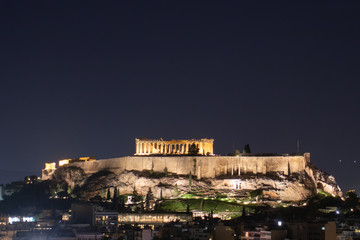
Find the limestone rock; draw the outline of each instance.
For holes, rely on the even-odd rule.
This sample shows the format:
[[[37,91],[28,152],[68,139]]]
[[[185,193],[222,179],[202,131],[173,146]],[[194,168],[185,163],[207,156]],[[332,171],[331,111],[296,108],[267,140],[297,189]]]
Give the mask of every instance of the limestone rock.
[[[70,188],[74,188],[76,186],[82,185],[86,179],[87,177],[83,169],[75,166],[66,166],[56,169],[56,170],[52,176],[52,179],[56,181],[57,182],[66,182]]]
[[[249,175],[249,174],[240,176],[239,179],[234,179],[214,180],[213,184],[219,190],[228,188],[232,185],[237,181],[241,182],[241,189],[246,191],[250,191],[258,189],[263,189],[265,197],[271,200],[296,201],[301,201],[313,196],[316,194],[316,189],[315,185],[312,181],[311,177],[306,174],[307,173],[294,174],[287,176],[280,173],[273,173],[275,174],[257,175]]]
[[[331,175],[325,172],[320,170],[312,164],[310,163],[309,162],[305,170],[312,178],[316,185],[317,189],[319,189],[327,192],[332,194],[333,196],[337,196],[342,197],[342,192],[340,188],[337,184],[334,177]]]
[[[111,195],[116,187],[122,194],[132,194],[134,187],[140,195],[145,196],[150,187],[156,199],[176,197],[175,185],[179,196],[191,191],[204,196],[226,195],[226,196],[239,198],[248,196],[248,192],[258,189],[263,189],[264,197],[269,200],[300,201],[305,200],[316,195],[318,188],[337,196],[341,196],[342,194],[340,189],[336,184],[334,177],[319,170],[310,164],[305,171],[288,175],[281,172],[277,172],[265,174],[243,174],[240,176],[224,176],[221,178],[211,178],[198,180],[193,175],[191,187],[189,185],[189,176],[172,174],[165,176],[164,174],[150,175],[148,171],[123,171],[113,172],[109,170],[102,170],[96,173],[86,175],[82,168],[73,166],[69,166],[58,168],[52,178],[57,181],[65,181],[72,188],[77,188],[84,198],[91,198],[110,189]]]

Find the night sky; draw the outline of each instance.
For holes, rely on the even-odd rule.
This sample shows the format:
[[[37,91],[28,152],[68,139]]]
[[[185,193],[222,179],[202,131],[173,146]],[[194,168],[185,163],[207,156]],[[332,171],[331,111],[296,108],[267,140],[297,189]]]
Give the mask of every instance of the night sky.
[[[311,152],[311,161],[319,168],[335,176],[342,190],[355,189],[360,191],[360,111],[359,106],[360,68],[360,5],[355,2],[321,1],[314,3],[254,1],[205,1],[0,1],[0,152],[1,156],[0,183],[7,183],[33,173],[39,175],[44,163],[83,156],[95,156],[99,159],[132,155],[135,151],[135,137],[173,139],[214,138],[214,153],[225,155],[235,148],[242,150],[245,144],[249,143],[253,153],[296,153],[296,141],[300,140],[300,152]]]

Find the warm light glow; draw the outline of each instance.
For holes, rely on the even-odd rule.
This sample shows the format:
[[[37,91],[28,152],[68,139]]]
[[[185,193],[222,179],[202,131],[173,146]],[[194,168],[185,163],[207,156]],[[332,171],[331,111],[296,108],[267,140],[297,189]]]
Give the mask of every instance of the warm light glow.
[[[85,161],[96,161],[96,159],[89,157],[80,157],[79,160],[87,162]]]
[[[213,145],[214,139],[210,139],[204,138],[200,139],[178,140],[165,141],[162,139],[155,139],[139,138],[135,138],[136,146],[136,151],[135,155],[151,155],[156,154],[167,155],[176,154],[180,155],[184,154],[188,154],[191,146],[193,143],[198,149],[200,155],[213,155]]]
[[[62,159],[64,160],[60,160],[59,163],[59,167],[63,166],[64,165],[69,164],[69,163],[71,159]]]
[[[64,213],[62,216],[62,221],[69,221],[71,216],[69,213]]]
[[[45,170],[55,170],[56,168],[56,163],[54,162],[52,163],[45,163]]]

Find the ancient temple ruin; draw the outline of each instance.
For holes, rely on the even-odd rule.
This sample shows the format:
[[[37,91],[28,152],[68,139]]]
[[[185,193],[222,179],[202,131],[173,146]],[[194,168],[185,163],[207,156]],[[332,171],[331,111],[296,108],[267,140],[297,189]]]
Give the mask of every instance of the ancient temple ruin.
[[[194,144],[198,147],[199,151],[198,153],[202,155],[213,155],[213,145],[214,139],[209,139],[205,138],[201,139],[179,140],[164,141],[163,139],[155,139],[139,138],[135,138],[136,146],[136,151],[135,155],[185,155],[189,153],[190,145]]]
[[[168,172],[179,175],[186,175],[190,172],[199,179],[204,178],[214,178],[222,176],[241,176],[241,174],[264,174],[278,172],[287,175],[304,171],[309,168],[307,164],[310,160],[310,153],[298,154],[293,155],[285,154],[276,154],[272,155],[266,154],[249,154],[233,156],[222,156],[213,154],[213,145],[214,139],[205,139],[175,140],[167,141],[160,139],[135,138],[136,146],[135,156],[131,156],[116,158],[95,160],[90,158],[81,158],[69,161],[69,159],[59,160],[59,167],[70,164],[82,168],[88,174],[93,174],[104,169],[113,169],[117,171],[142,171],[147,170],[157,172],[163,172],[166,168]],[[56,163],[50,163],[43,169],[42,180],[49,179],[56,170]],[[190,156],[189,152],[191,144],[195,144],[199,148],[198,156]],[[240,188],[240,185],[235,184],[236,188]]]

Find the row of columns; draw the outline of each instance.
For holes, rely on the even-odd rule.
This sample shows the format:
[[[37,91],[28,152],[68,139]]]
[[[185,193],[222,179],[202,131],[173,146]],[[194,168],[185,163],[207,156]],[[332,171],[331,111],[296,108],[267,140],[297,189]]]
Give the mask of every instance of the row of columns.
[[[187,154],[189,150],[189,148],[192,143],[187,143],[185,144],[181,143],[179,144],[175,143],[171,143],[157,142],[153,143],[149,142],[137,142],[136,145],[136,153],[137,155],[158,154]],[[203,150],[199,143],[195,143],[196,145],[199,149],[199,153],[203,153]]]

